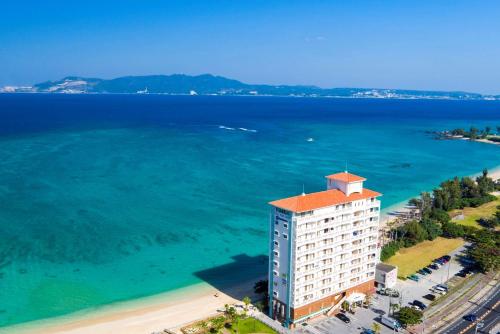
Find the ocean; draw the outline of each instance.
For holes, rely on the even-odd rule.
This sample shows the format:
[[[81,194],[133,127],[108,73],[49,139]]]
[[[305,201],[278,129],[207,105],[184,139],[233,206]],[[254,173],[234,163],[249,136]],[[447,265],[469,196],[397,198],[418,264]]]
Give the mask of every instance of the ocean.
[[[266,259],[269,211],[268,202],[275,199],[325,189],[324,175],[345,170],[367,177],[366,186],[383,193],[382,206],[386,208],[434,187],[447,178],[472,174],[500,166],[500,148],[493,145],[457,140],[436,140],[427,131],[500,125],[500,101],[407,100],[135,95],[0,94],[0,327],[47,318],[121,301],[152,295],[203,282],[219,287],[264,274],[267,269]]]

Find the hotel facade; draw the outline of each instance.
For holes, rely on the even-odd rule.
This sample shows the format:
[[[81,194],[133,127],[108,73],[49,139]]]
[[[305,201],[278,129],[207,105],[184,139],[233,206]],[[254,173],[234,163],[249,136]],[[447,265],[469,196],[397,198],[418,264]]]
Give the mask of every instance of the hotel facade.
[[[269,316],[282,322],[284,326],[290,327],[317,315],[336,312],[344,302],[351,303],[360,303],[366,295],[374,292],[376,267],[380,257],[379,232],[380,208],[379,193],[363,187],[364,178],[347,172],[343,172],[327,176],[327,190],[314,193],[300,195],[271,202],[269,269]]]

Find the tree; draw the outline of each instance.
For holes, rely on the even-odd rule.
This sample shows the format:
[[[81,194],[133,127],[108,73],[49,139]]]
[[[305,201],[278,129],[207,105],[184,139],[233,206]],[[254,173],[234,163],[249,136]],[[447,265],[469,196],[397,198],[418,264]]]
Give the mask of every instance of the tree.
[[[404,225],[399,229],[400,233],[404,235],[405,237],[404,241],[406,246],[411,246],[416,244],[428,238],[427,232],[423,228],[418,221],[414,220]]]
[[[476,178],[477,185],[479,190],[479,193],[483,196],[484,196],[495,190],[495,184],[493,180],[494,179],[489,178],[488,175],[488,170],[484,168],[482,175]]]
[[[400,309],[398,313],[398,319],[401,323],[403,326],[414,325],[420,323],[422,320],[423,314],[422,312],[411,307],[409,307],[405,306]]]
[[[220,317],[213,318],[211,321],[212,331],[216,333],[219,333],[224,326],[225,322],[225,318],[222,316],[218,316]]]
[[[474,127],[471,127],[469,133],[469,137],[472,141],[473,140],[477,139],[478,135],[478,129]]]
[[[379,334],[381,330],[381,325],[379,323],[375,322],[372,325],[372,330],[377,334]]]
[[[470,254],[474,260],[478,263],[479,267],[485,272],[492,271],[497,271],[500,267],[500,249],[498,246],[489,244],[477,244],[470,252]]]
[[[442,231],[441,226],[434,221],[428,218],[424,218],[420,223],[426,232],[427,232],[428,240],[433,240],[442,234]]]
[[[251,301],[250,297],[246,296],[242,299],[243,304],[244,302],[245,307],[245,311],[248,311],[248,306],[250,305]]]
[[[209,326],[208,327],[208,322],[206,321],[202,321],[198,323],[199,328],[201,328],[205,334],[208,330]]]
[[[443,236],[450,238],[464,237],[465,235],[464,227],[461,225],[455,223],[449,222],[447,223],[442,224]]]

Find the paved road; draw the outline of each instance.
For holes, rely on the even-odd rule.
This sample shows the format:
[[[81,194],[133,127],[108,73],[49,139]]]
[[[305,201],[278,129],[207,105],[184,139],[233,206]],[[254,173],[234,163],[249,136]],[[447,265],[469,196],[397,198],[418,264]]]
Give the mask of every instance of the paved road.
[[[486,300],[481,301],[481,304],[473,306],[469,310],[468,314],[475,314],[478,318],[489,312],[485,318],[483,318],[485,327],[478,331],[478,333],[487,333],[499,320],[500,305],[497,304],[500,299],[500,287],[496,287],[493,293],[489,294]],[[475,333],[475,326],[472,326],[470,329],[466,330],[468,326],[472,323],[461,318],[456,321],[452,323],[443,331],[441,333],[445,334],[468,333],[466,334]],[[493,309],[494,305],[496,307]]]

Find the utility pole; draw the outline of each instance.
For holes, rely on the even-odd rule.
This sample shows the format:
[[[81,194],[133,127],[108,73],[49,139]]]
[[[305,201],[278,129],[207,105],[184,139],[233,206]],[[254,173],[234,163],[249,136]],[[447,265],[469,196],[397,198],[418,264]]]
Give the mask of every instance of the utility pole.
[[[477,334],[478,328],[480,328],[484,327],[484,321],[479,321],[476,323],[475,330],[475,334]]]

